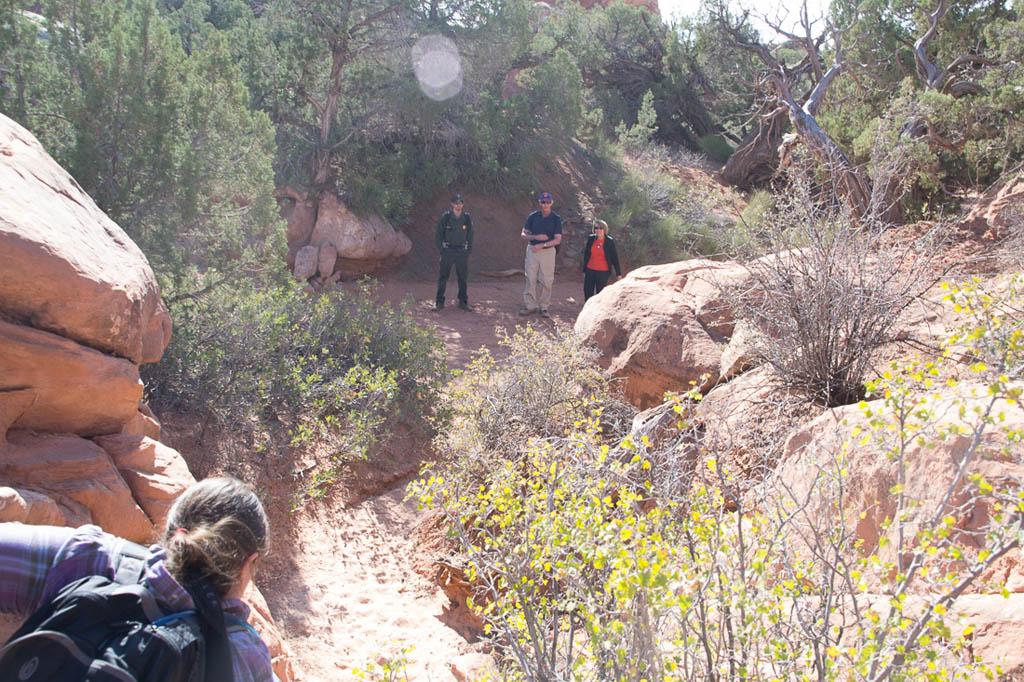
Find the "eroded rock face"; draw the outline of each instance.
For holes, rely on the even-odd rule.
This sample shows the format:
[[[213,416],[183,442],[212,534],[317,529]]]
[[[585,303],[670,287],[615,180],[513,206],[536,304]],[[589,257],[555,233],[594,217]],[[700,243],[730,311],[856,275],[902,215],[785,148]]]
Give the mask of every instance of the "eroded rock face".
[[[1024,225],[1024,175],[1020,175],[1000,187],[995,188],[983,196],[963,221],[965,225],[982,229],[987,228],[1000,237],[1006,237],[1008,228]]]
[[[93,441],[109,455],[118,471],[130,489],[133,497],[146,514],[156,529],[164,528],[173,501],[196,481],[178,451],[145,436],[114,434],[94,438]]]
[[[293,275],[296,280],[301,282],[307,280],[316,275],[318,264],[318,247],[311,245],[306,245],[297,250],[294,261],[293,270]]]
[[[831,455],[859,429],[842,463],[847,472],[843,487],[845,529],[854,533],[864,552],[875,552],[884,563],[896,559],[896,523],[887,528],[886,521],[897,513],[898,462],[863,435],[870,433],[869,418],[855,405],[830,409],[788,438],[778,480],[798,500],[806,499],[810,516],[828,516],[819,525],[826,528],[836,518],[836,509],[818,492],[809,495],[809,485],[821,465],[829,466]],[[929,430],[928,447],[911,438],[904,451],[904,494],[919,503],[913,510],[907,538],[917,531],[912,518],[930,518],[951,486],[955,471],[973,436],[970,430],[938,439],[938,431],[949,433],[949,427],[976,421],[974,410],[987,404],[987,386],[961,386],[932,402],[937,430]],[[1019,547],[1006,555],[983,573],[953,607],[976,627],[971,648],[987,662],[998,663],[1015,679],[1024,668],[1024,653],[1016,643],[1024,626],[1020,597],[1024,594],[1024,570]],[[999,428],[990,427],[981,438],[982,445],[968,466],[968,472],[981,474],[992,486],[1019,488],[1024,472],[1020,449],[1013,443],[1004,451],[1007,444],[999,429],[1024,429],[1024,413],[1018,405],[998,400],[992,413]],[[969,493],[975,484],[965,481],[953,488],[943,515],[952,518],[951,532],[961,533],[965,546],[975,546],[972,537],[990,521],[992,509]],[[1011,593],[1009,600],[997,593],[1004,588]],[[921,580],[917,590],[928,590]],[[1014,638],[1014,645],[1007,645],[1007,638]]]
[[[659,403],[666,391],[686,391],[694,381],[703,391],[719,377],[722,350],[719,346],[732,331],[733,320],[721,287],[748,275],[742,266],[703,260],[693,260],[639,268],[589,300],[577,318],[575,331],[600,349],[602,366],[625,381],[624,390],[629,401],[643,409]]]
[[[851,449],[846,462],[850,475],[846,485],[846,497],[857,536],[867,550],[877,547],[884,532],[882,521],[895,515],[896,498],[890,491],[898,481],[898,466],[895,460],[878,451],[871,443],[858,441],[858,446]],[[823,455],[839,445],[858,428],[864,433],[870,432],[869,419],[856,405],[828,410],[806,427],[795,432],[787,440],[779,475],[798,492],[811,479],[810,472]],[[959,459],[967,449],[972,436],[970,430],[958,435],[932,436],[930,446],[911,440],[904,449],[905,475],[904,491],[908,498],[922,501],[926,509],[934,506],[945,492]],[[1003,444],[998,429],[992,427],[985,432],[980,453],[986,453],[972,464],[972,471],[980,473],[994,483],[1024,479],[1024,464],[1019,456],[1007,458],[1000,451]],[[947,394],[933,404],[935,432],[944,431],[955,425],[963,426],[986,401],[987,387],[979,386],[972,392],[970,387],[958,388],[957,395]],[[995,405],[999,428],[1024,429],[1024,411],[1002,400]],[[977,509],[958,510],[963,516],[961,529],[978,530],[976,524],[987,520],[987,514]],[[965,417],[961,417],[960,400],[966,405]],[[953,493],[954,502],[959,493]]]
[[[0,115],[0,212],[0,312],[25,325],[68,338],[88,347],[138,363],[157,361],[170,339],[171,320],[160,296],[153,273],[144,255],[117,224],[104,214],[66,171],[50,158],[33,135],[9,119]]]
[[[68,525],[65,513],[58,505],[56,501],[44,493],[27,488],[14,488],[5,486],[0,488],[0,522],[14,522],[37,525]]]
[[[7,441],[0,450],[0,478],[15,488],[29,487],[43,491],[57,503],[67,506],[69,500],[84,508],[89,516],[87,522],[95,523],[109,532],[139,543],[148,544],[154,540],[155,530],[153,523],[135,500],[130,489],[118,471],[112,459],[95,443],[80,437],[20,430],[12,430],[7,433]]]
[[[86,436],[116,432],[137,413],[143,389],[136,363],[94,350],[52,333],[9,323],[0,320],[0,390],[16,391],[21,397],[14,396],[6,400],[6,426],[78,434]]]

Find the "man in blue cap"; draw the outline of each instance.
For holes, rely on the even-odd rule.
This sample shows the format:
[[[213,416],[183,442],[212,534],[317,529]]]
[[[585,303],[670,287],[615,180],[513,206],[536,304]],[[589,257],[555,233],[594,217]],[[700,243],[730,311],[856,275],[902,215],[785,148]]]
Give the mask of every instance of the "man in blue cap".
[[[553,199],[549,192],[543,192],[538,196],[539,210],[530,213],[525,222],[521,235],[522,239],[528,241],[525,258],[526,287],[524,291],[524,306],[519,310],[519,315],[528,315],[539,311],[541,316],[548,318],[554,277],[556,248],[560,243],[562,236],[562,222],[558,214],[552,211]]]
[[[473,227],[470,215],[463,210],[464,202],[461,194],[456,193],[451,196],[450,208],[441,215],[435,230],[435,246],[440,252],[440,269],[434,309],[439,310],[444,308],[446,287],[452,266],[455,266],[458,285],[459,309],[470,310],[467,292],[468,257],[472,249],[473,237]]]

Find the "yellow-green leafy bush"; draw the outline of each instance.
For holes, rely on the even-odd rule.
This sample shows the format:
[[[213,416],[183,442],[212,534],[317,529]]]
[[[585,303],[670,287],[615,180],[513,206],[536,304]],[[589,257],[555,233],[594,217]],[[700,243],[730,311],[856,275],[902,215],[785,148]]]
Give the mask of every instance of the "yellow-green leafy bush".
[[[976,464],[996,460],[1021,469],[1021,436],[1007,412],[1019,411],[1023,352],[1018,282],[999,300],[971,284],[950,293],[969,323],[951,338],[947,355],[931,363],[908,363],[869,385],[869,400],[861,405],[867,427],[850,430],[835,448],[825,440],[801,454],[804,469],[798,480],[776,475],[741,496],[711,433],[688,420],[690,395],[673,399],[680,437],[638,439],[603,424],[601,403],[580,402],[570,432],[517,436],[514,458],[507,449],[473,451],[474,467],[456,450],[450,467],[435,467],[417,483],[420,502],[446,514],[476,589],[472,607],[483,617],[509,678],[537,680],[950,680],[991,672],[989,662],[976,660],[968,646],[972,633],[957,617],[956,602],[996,561],[1021,544],[1024,502],[1019,475],[985,479]],[[860,512],[850,498],[851,464],[859,448],[903,468],[909,445],[930,446],[954,436],[966,436],[963,446],[948,450],[955,462],[947,479],[927,482],[941,494],[917,500],[899,483],[891,488],[877,546],[868,546],[855,534]],[[961,366],[962,356],[984,388],[961,399],[952,393],[942,399],[961,405],[952,426],[931,409],[942,377]],[[981,508],[988,514],[977,530],[963,533],[964,517]],[[484,386],[503,381],[488,373]],[[488,401],[481,396],[476,408],[486,412]],[[472,481],[459,476],[471,469]]]

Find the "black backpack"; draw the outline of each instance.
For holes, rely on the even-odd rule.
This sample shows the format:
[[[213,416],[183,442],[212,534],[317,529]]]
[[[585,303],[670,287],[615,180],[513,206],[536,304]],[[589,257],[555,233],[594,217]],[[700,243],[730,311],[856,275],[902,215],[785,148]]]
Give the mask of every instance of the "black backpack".
[[[200,580],[188,581],[187,588],[198,610],[165,614],[150,591],[142,582],[148,549],[124,540],[115,555],[115,577],[113,581],[101,576],[89,576],[68,584],[49,602],[33,613],[0,650],[0,680],[23,682],[195,682],[233,680],[230,653],[223,614],[217,594]]]

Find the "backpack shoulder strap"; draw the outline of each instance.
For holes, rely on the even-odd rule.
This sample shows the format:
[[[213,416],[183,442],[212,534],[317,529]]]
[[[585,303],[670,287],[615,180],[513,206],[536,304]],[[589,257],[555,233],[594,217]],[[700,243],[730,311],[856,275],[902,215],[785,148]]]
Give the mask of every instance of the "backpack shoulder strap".
[[[124,585],[130,585],[140,582],[145,573],[146,565],[149,555],[149,550],[141,545],[119,537],[113,547],[112,558],[114,574],[114,582]]]
[[[233,677],[230,649],[225,626],[225,620],[219,597],[206,581],[198,577],[194,577],[184,586],[194,602],[200,625],[206,644],[206,679],[221,682],[233,682]],[[118,537],[113,552],[114,582],[125,585],[139,584],[144,575],[149,554],[149,550],[141,545]]]

